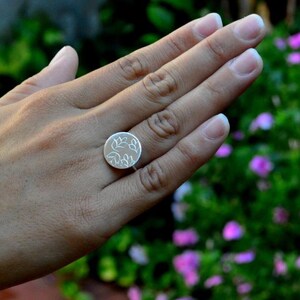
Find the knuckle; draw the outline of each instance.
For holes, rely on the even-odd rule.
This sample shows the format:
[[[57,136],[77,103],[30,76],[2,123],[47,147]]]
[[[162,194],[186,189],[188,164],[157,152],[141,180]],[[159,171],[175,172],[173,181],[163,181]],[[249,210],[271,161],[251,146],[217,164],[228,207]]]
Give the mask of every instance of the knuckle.
[[[224,61],[226,60],[226,55],[224,47],[216,38],[209,38],[205,40],[206,42],[206,46],[208,49],[213,59],[213,60]]]
[[[91,128],[104,128],[104,125],[106,124],[103,124],[102,119],[105,114],[106,113],[100,112],[96,112],[92,111],[91,113],[85,115],[82,119],[83,126],[90,129]]]
[[[33,97],[28,98],[26,102],[21,106],[20,110],[20,114],[24,116],[32,116],[37,114],[39,115],[45,111],[45,99],[49,99],[52,97],[52,93],[47,89],[46,90],[42,90],[35,93]]]
[[[197,147],[192,143],[183,140],[178,143],[177,148],[180,154],[181,160],[182,161],[186,164],[189,165],[194,166],[198,163],[199,159],[199,148]]]
[[[29,94],[33,92],[37,91],[41,88],[38,83],[38,79],[37,76],[39,75],[34,75],[34,76],[27,78],[19,87],[22,91],[22,93],[27,94]]]
[[[173,54],[174,58],[175,57],[179,55],[185,51],[185,50],[182,45],[182,41],[179,40],[178,37],[176,37],[172,34],[168,36],[166,40],[168,46],[171,52],[171,56]]]
[[[48,150],[55,149],[59,146],[63,145],[64,147],[71,146],[75,143],[78,138],[77,137],[76,129],[73,123],[64,121],[66,122],[60,121],[62,122],[56,122],[53,125],[49,126],[43,130],[43,134],[34,142],[34,147],[37,152]]]
[[[132,53],[118,60],[119,66],[123,73],[124,78],[129,81],[137,80],[138,79],[143,77],[147,74],[149,73],[147,61],[141,54],[136,54]]]
[[[40,90],[34,93],[23,106],[24,110],[32,113],[37,112],[40,114],[48,112],[53,111],[53,108],[57,108],[57,110],[61,110],[61,109],[66,107],[66,106],[70,107],[70,99],[67,93],[66,94],[61,87],[57,86],[56,87],[52,87]]]
[[[152,192],[156,192],[160,191],[168,186],[168,180],[167,175],[164,169],[163,169],[158,161],[155,161],[141,169],[139,173],[140,179],[141,184],[146,191],[150,193]]]
[[[208,80],[203,83],[203,86],[205,90],[208,95],[209,101],[210,102],[214,100],[219,100],[224,97],[225,92],[220,83],[216,84]]]
[[[63,122],[59,122],[55,123],[55,125],[49,127],[48,133],[50,138],[57,142],[66,142],[70,140],[71,135],[75,133],[76,131],[76,124],[73,124],[76,122],[66,121],[61,121]]]
[[[46,92],[46,96],[43,101],[45,102],[45,105],[47,105],[51,107],[56,107],[59,109],[67,107],[69,107],[67,108],[73,107],[72,101],[73,102],[71,94],[67,92],[67,88],[66,90],[63,86],[54,86],[46,89],[45,92]]]
[[[166,139],[173,136],[178,134],[180,131],[180,127],[178,119],[172,111],[166,109],[166,110],[157,113],[153,115],[148,119],[147,120],[148,125],[152,132],[161,139]]]
[[[153,73],[151,73],[142,80],[143,85],[145,90],[147,91],[149,100],[157,102],[158,99],[162,99],[166,98],[176,91],[178,88],[177,80],[175,78],[170,72],[163,68],[161,68],[161,69]]]

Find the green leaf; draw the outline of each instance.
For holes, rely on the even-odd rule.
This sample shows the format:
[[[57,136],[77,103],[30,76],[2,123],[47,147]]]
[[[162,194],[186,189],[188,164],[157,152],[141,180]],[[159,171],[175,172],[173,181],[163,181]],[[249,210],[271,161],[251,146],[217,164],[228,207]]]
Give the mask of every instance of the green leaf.
[[[60,288],[62,293],[65,297],[69,299],[73,299],[80,290],[78,284],[74,282],[70,281],[65,281],[61,284]]]
[[[44,41],[47,46],[52,46],[58,44],[62,44],[64,41],[64,37],[62,33],[57,30],[51,29],[47,29],[49,30],[46,30],[43,37]]]
[[[65,274],[72,275],[74,279],[78,280],[84,278],[86,278],[89,272],[89,268],[87,260],[87,256],[85,256],[59,270],[57,273],[62,275]]]
[[[144,34],[140,39],[141,43],[148,45],[153,43],[157,41],[160,37],[158,34],[152,33],[146,33],[148,34]]]
[[[122,276],[118,279],[117,283],[122,287],[129,287],[134,284],[135,280],[136,280],[136,276],[133,274],[129,274],[127,275]]]
[[[94,298],[89,294],[85,292],[80,292],[75,296],[74,300],[93,300]]]
[[[174,28],[175,20],[174,14],[170,11],[165,8],[158,5],[152,4],[147,7],[147,14],[149,19],[151,23],[155,26],[161,31],[165,33],[170,32]]]
[[[105,257],[104,257],[99,261],[98,270],[98,276],[104,281],[110,282],[116,280],[118,274],[117,269],[116,263],[113,257],[107,256]]]
[[[178,0],[160,0],[160,2],[169,4],[171,6],[176,9],[181,10],[182,10],[188,13],[192,13],[193,11],[193,0],[184,0],[186,1]]]

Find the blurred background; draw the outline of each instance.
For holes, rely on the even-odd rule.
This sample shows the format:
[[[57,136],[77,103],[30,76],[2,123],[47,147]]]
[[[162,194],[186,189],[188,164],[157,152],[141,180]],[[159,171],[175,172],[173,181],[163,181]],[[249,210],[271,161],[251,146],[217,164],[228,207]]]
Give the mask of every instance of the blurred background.
[[[231,133],[214,158],[160,205],[133,221],[115,235],[100,249],[47,277],[0,292],[0,299],[77,300],[103,299],[114,300],[189,300],[193,299],[232,300],[236,299],[251,300],[300,299],[300,98],[300,18],[299,1],[205,0],[56,0],[49,1],[29,0],[0,0],[0,92],[3,94],[22,81],[45,67],[58,50],[66,44],[72,45],[79,53],[80,61],[79,76],[104,65],[136,49],[151,43],[189,21],[214,11],[220,13],[225,24],[254,12],[260,14],[264,19],[268,29],[268,35],[258,49],[264,60],[264,70],[262,76],[226,111],[231,123]]]

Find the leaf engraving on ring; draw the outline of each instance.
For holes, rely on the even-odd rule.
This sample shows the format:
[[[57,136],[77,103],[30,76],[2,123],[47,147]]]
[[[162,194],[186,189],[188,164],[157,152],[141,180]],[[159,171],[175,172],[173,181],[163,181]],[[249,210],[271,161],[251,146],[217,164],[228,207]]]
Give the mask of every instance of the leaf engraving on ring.
[[[104,155],[107,162],[112,166],[119,169],[125,169],[134,166],[139,159],[142,151],[140,142],[135,136],[129,133],[125,132],[120,132],[115,134],[108,138],[104,146]]]

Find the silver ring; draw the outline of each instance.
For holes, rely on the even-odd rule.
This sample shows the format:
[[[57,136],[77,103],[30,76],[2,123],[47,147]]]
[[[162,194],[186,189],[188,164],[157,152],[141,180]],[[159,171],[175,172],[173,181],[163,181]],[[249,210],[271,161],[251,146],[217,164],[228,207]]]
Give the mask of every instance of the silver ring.
[[[104,155],[105,159],[109,165],[115,168],[120,169],[125,169],[133,167],[139,160],[141,156],[142,150],[141,144],[138,138],[132,134],[127,132],[119,132],[110,136],[106,141],[104,147]]]

